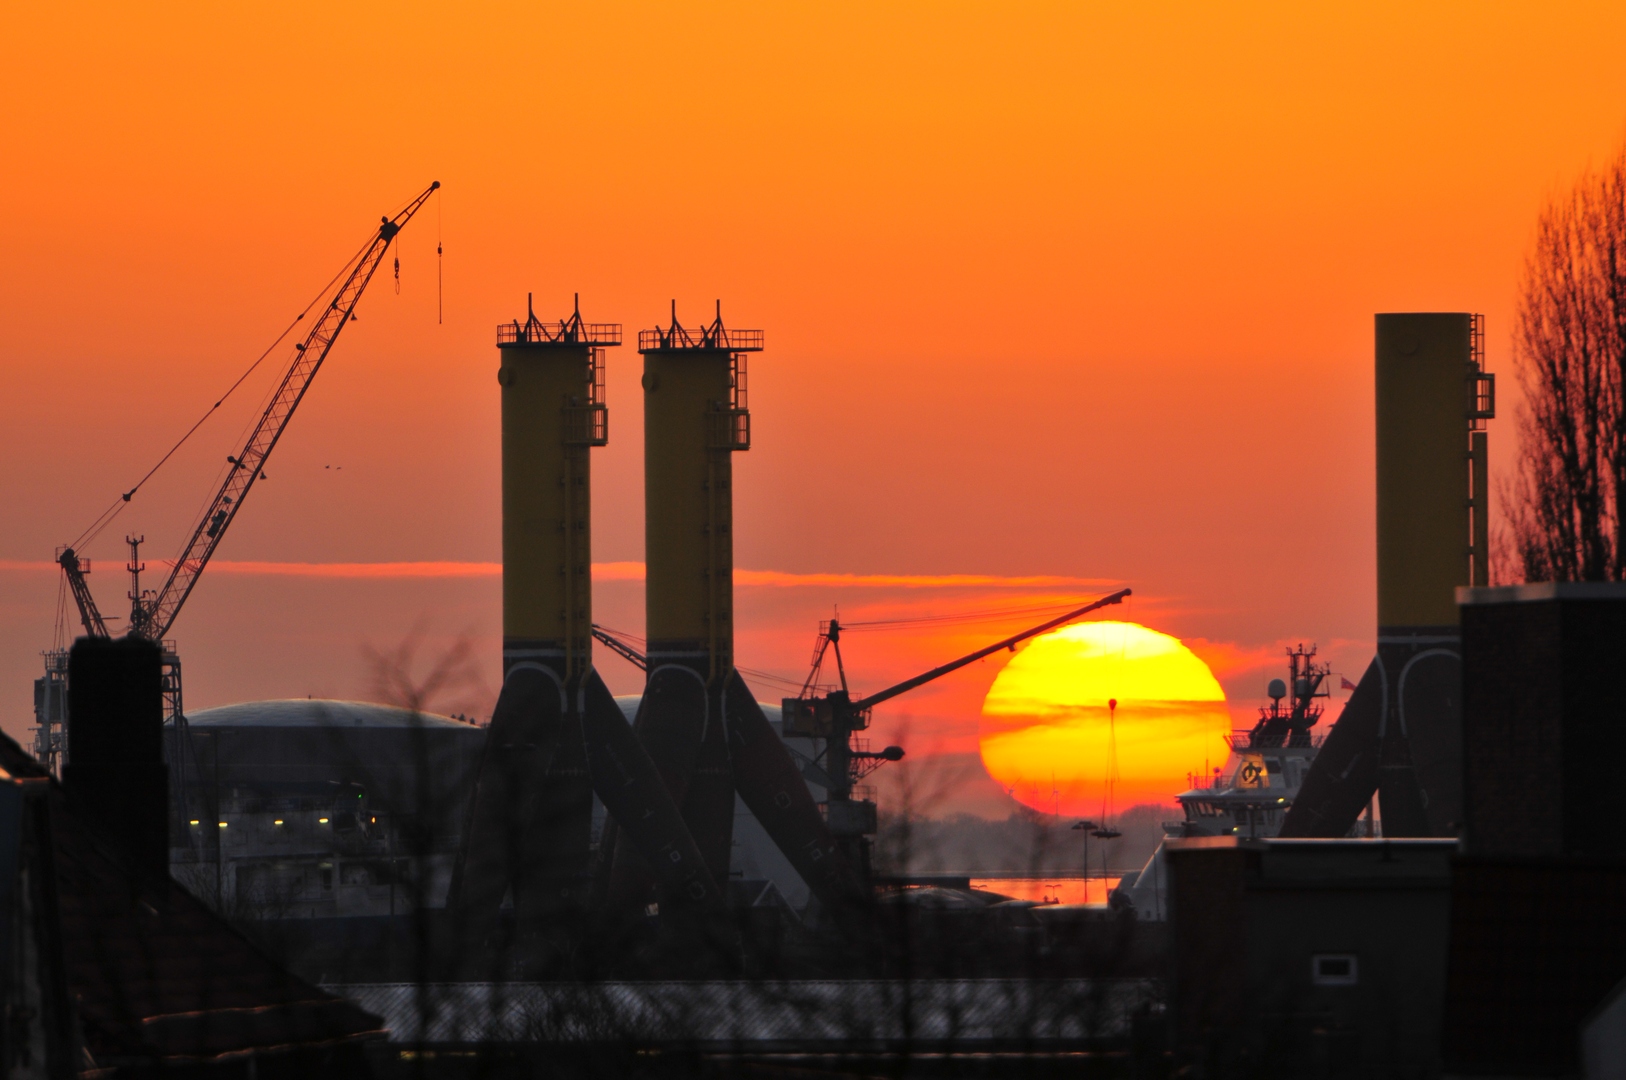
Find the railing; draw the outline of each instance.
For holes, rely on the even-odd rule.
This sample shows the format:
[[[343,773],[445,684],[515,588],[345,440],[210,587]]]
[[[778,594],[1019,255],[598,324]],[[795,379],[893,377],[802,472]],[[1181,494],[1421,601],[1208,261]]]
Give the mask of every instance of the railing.
[[[1272,746],[1254,747],[1251,742],[1252,736],[1251,730],[1237,730],[1225,737],[1229,749],[1240,752],[1255,750],[1295,749],[1304,747],[1319,748],[1327,737],[1323,732],[1310,735],[1307,742],[1295,742],[1292,733],[1285,735],[1283,741]]]
[[[708,446],[712,449],[735,451],[746,451],[750,449],[751,437],[750,415],[747,409],[721,409],[709,414],[710,426]]]
[[[1473,398],[1469,415],[1472,430],[1484,430],[1483,422],[1496,416],[1495,398],[1495,373],[1480,371],[1473,375]]]
[[[1471,432],[1485,430],[1484,421],[1495,417],[1495,375],[1485,370],[1487,360],[1485,344],[1484,315],[1475,313],[1471,316],[1470,337],[1470,361],[1471,377],[1469,394],[1468,417]]]
[[[497,345],[579,344],[584,345],[620,345],[622,340],[622,325],[587,323],[574,320],[562,320],[557,323],[534,321],[522,325],[517,320],[497,326]]]
[[[604,350],[598,346],[590,349],[589,362],[589,404],[602,405],[606,403]]]
[[[603,446],[607,444],[607,407],[601,403],[582,406],[573,406],[564,408],[565,435],[564,442],[572,445]]]
[[[747,351],[761,351],[764,346],[764,331],[729,329],[714,325],[692,330],[678,326],[641,330],[638,337],[640,351],[675,350]]]

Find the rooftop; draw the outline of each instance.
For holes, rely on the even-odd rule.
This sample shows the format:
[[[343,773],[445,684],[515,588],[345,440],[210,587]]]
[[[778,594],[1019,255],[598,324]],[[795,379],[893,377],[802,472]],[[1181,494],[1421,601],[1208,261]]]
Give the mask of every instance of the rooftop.
[[[233,727],[238,728],[279,727],[319,728],[336,727],[461,729],[475,731],[480,729],[449,717],[376,703],[307,698],[253,701],[188,712],[185,717],[192,728]]]
[[[292,976],[168,876],[157,882],[140,878],[82,801],[62,787],[10,739],[0,735],[0,766],[12,777],[43,783],[59,925],[53,935],[61,945],[64,976],[85,1046],[93,1059],[175,1065],[242,1059],[249,1054],[338,1046],[385,1036],[380,1018]]]
[[[1626,600],[1626,582],[1543,582],[1501,586],[1477,587],[1457,587],[1456,602],[1461,606],[1474,605],[1559,601]]]

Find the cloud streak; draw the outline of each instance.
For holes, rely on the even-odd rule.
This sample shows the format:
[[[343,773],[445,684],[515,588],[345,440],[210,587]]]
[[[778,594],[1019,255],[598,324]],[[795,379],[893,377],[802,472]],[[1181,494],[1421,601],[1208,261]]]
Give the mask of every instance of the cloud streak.
[[[917,575],[903,574],[798,573],[773,570],[735,569],[733,582],[739,587],[790,588],[813,587],[836,588],[990,588],[1033,589],[1074,587],[1105,588],[1118,583],[1099,579],[1053,575],[1010,576],[971,574]],[[453,561],[353,562],[290,562],[223,560],[211,560],[208,572],[215,575],[230,575],[340,579],[424,579],[501,577],[502,565],[497,562]],[[643,581],[646,566],[639,561],[593,563],[592,578],[597,582]],[[0,560],[0,572],[49,572],[57,570],[55,562]]]

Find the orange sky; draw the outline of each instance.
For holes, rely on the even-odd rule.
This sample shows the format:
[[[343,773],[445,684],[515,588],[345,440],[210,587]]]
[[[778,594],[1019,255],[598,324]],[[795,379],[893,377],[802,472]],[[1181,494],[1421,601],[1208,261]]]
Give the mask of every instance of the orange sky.
[[[768,333],[750,374],[756,447],[737,464],[738,565],[765,573],[1079,578],[1134,586],[1138,621],[1186,639],[1214,666],[1235,708],[1250,711],[1283,643],[1313,639],[1354,677],[1372,638],[1371,313],[1437,308],[1487,313],[1492,368],[1503,371],[1518,266],[1540,202],[1626,136],[1626,12],[1617,5],[792,5],[167,5],[161,10],[11,5],[0,18],[0,91],[7,103],[0,217],[0,726],[23,733],[38,650],[50,642],[56,579],[34,569],[146,469],[358,246],[377,217],[437,178],[446,188],[402,237],[402,292],[376,282],[220,553],[235,562],[491,562],[499,557],[494,324],[522,313],[527,290],[555,317],[579,290],[587,318],[650,326],[673,298],[694,319],[721,296],[727,319]],[[498,590],[490,577],[319,579],[207,574],[177,626],[193,708],[261,694],[365,693],[364,643],[388,647],[419,625],[434,642],[468,631],[495,685]],[[742,663],[797,674],[829,606],[881,613],[1028,603],[1042,585],[857,583],[741,587]],[[91,552],[103,607],[118,610],[123,529],[146,533],[152,559],[172,551],[248,413],[227,411]],[[638,356],[626,347],[610,355],[611,446],[596,454],[595,556],[604,563],[642,559]],[[948,754],[969,753],[994,659],[877,717]],[[861,642],[866,685],[880,685],[982,641],[978,627],[930,638],[879,633]],[[638,583],[601,587],[604,621],[638,629]],[[433,242],[445,242],[445,325],[435,325]],[[1492,464],[1506,466],[1510,425],[1496,424]]]

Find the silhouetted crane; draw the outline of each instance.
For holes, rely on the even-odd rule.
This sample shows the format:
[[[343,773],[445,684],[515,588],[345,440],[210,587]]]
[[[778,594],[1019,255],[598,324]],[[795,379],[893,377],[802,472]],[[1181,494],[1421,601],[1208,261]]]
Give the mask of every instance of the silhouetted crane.
[[[181,557],[177,559],[162,587],[155,591],[140,589],[139,538],[130,537],[132,584],[128,635],[163,643],[166,712],[170,718],[182,717],[179,659],[172,646],[162,642],[257,479],[265,479],[264,465],[345,325],[355,319],[355,308],[394,238],[440,186],[437,180],[393,216],[385,216],[369,241],[352,261],[305,337],[292,346],[293,354],[279,384],[240,452],[226,458],[231,469],[198,521]],[[73,545],[62,547],[56,554],[87,635],[105,638],[111,635],[86,581],[89,565],[74,548],[97,533],[140,488],[137,483]]]
[[[904,749],[892,745],[878,751],[852,748],[852,734],[867,729],[872,708],[996,652],[1075,620],[1092,611],[1123,601],[1133,590],[1124,589],[877,692],[857,699],[850,696],[841,649],[842,625],[834,618],[822,625],[808,677],[799,696],[782,699],[783,736],[806,736],[825,740],[822,772],[829,780],[827,814],[829,825],[856,865],[868,869],[868,853],[864,835],[876,832],[877,819],[875,803],[852,797],[856,782],[885,762],[902,760]],[[814,692],[826,656],[834,656],[840,687],[822,695]]]

